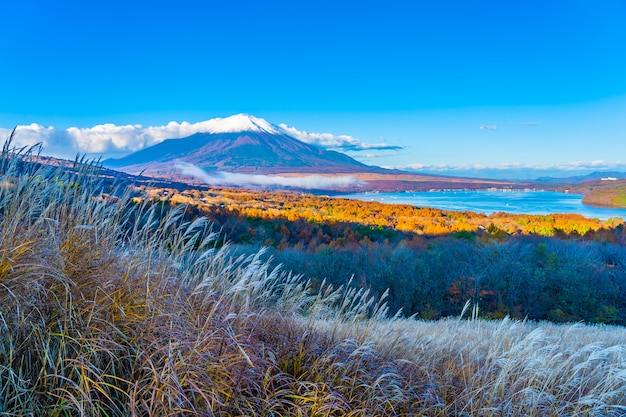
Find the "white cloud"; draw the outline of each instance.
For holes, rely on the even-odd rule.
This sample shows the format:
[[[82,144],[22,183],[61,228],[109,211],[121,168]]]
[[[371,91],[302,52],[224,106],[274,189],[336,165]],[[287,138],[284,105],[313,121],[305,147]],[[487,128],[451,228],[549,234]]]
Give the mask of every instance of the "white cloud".
[[[379,150],[399,150],[404,148],[401,146],[387,144],[383,142],[376,144],[365,143],[354,137],[347,135],[336,135],[329,133],[311,133],[287,126],[285,123],[279,125],[283,132],[304,142],[328,149],[343,151],[356,151]]]
[[[375,144],[364,143],[355,138],[345,135],[335,135],[328,133],[310,133],[291,128],[285,125],[275,126],[261,119],[243,115],[238,115],[223,119],[218,118],[195,123],[184,122],[180,123],[173,121],[165,125],[144,127],[140,124],[128,125],[102,124],[87,128],[71,127],[67,129],[61,129],[34,124],[17,126],[13,144],[18,147],[29,146],[39,143],[43,144],[43,154],[71,158],[79,154],[86,154],[90,156],[120,156],[140,150],[168,139],[182,138],[201,132],[212,132],[230,127],[231,131],[245,122],[258,130],[264,130],[271,133],[280,132],[291,135],[304,142],[326,148],[344,151],[385,150],[399,150],[403,147],[383,143]],[[0,142],[9,137],[11,129],[0,129]]]
[[[352,186],[364,184],[351,176],[339,176],[327,177],[316,175],[297,177],[291,177],[260,175],[220,172],[211,175],[197,166],[182,161],[178,161],[176,166],[183,175],[193,176],[203,181],[208,185],[227,186],[239,186],[272,187],[278,186],[285,187],[290,187],[306,189],[323,189]]]
[[[480,130],[497,130],[498,126],[496,125],[487,125],[481,124],[480,126]]]
[[[180,131],[181,125],[171,123],[166,126],[144,128],[140,125],[133,125],[117,126],[113,124],[103,124],[88,128],[71,127],[67,129],[58,129],[51,126],[47,127],[32,123],[34,124],[17,126],[13,140],[13,145],[17,147],[30,146],[41,142],[43,149],[43,154],[68,158],[73,158],[76,154],[101,155],[113,155],[133,152],[161,141],[168,137],[169,133]],[[11,132],[3,128],[0,132],[3,140],[8,138]]]
[[[33,123],[29,125],[21,125],[16,127],[12,145],[17,148],[28,147],[41,144],[43,148],[43,153],[47,155],[56,155],[71,158],[75,156],[78,150],[67,130],[66,131]],[[0,140],[3,144],[10,137],[12,130],[6,129],[0,129]]]
[[[137,151],[171,138],[181,138],[205,131],[205,122],[191,124],[187,122],[180,123],[172,121],[163,126],[152,126],[144,127],[140,124],[119,126],[112,124],[97,125],[91,128],[80,128],[72,127],[67,130],[74,140],[80,151],[88,153],[128,153]]]
[[[528,126],[536,126],[541,125],[539,124],[541,123],[532,121],[528,121],[526,122],[522,122],[521,125]]]

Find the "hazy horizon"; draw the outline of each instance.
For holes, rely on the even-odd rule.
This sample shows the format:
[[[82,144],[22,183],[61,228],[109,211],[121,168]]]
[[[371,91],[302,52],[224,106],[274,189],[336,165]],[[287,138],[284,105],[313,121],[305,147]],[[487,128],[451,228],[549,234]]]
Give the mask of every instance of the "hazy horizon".
[[[35,124],[17,126],[14,138],[15,146],[31,146],[37,144],[43,144],[43,155],[72,159],[77,155],[84,155],[96,159],[120,158],[168,139],[176,139],[186,137],[199,132],[206,132],[206,124],[218,119],[193,123],[172,121],[163,126],[150,126],[144,127],[138,124],[121,126],[106,124],[85,128],[72,127],[65,129]],[[626,172],[626,163],[607,163],[603,161],[579,161],[557,165],[522,164],[518,163],[491,165],[410,164],[404,165],[385,165],[373,158],[358,157],[365,152],[404,152],[404,147],[383,142],[375,143],[366,143],[349,135],[336,135],[329,133],[306,132],[284,124],[276,125],[281,131],[307,143],[327,149],[343,152],[364,163],[389,168],[435,175],[512,180],[534,180],[545,177],[564,178],[575,176],[582,176],[597,172]],[[0,142],[11,136],[12,129],[0,128]]]

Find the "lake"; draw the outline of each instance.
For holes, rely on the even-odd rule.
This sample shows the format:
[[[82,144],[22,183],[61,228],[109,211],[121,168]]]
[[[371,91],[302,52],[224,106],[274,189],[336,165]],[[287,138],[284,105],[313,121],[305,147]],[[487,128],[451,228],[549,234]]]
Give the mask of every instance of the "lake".
[[[604,219],[615,217],[626,219],[626,209],[604,208],[597,208],[582,204],[582,195],[561,193],[549,191],[454,191],[413,192],[387,193],[369,193],[341,195],[336,197],[394,204],[407,204],[419,207],[430,207],[448,210],[481,212],[488,214],[496,212],[503,212],[519,214],[537,214],[570,213],[580,214],[586,217]]]

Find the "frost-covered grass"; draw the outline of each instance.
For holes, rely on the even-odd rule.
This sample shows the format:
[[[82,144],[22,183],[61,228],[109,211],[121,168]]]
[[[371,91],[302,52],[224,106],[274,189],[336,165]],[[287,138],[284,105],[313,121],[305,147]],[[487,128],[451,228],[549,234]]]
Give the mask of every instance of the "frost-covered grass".
[[[338,324],[332,321],[317,321],[312,327],[321,333],[333,332],[337,339],[350,338],[358,340],[375,350],[378,357],[394,361],[401,370],[403,384],[420,404],[419,410],[427,415],[536,416],[612,415],[626,415],[626,328],[610,326],[588,326],[581,324],[560,325],[548,323],[532,323],[508,320],[494,321],[448,319],[430,322],[403,320],[356,324]]]
[[[185,223],[183,207],[163,211],[156,206],[134,206],[129,196],[102,187],[91,164],[82,164],[76,173],[24,163],[29,153],[10,152],[7,145],[0,158],[0,406],[1,416],[379,416],[389,415],[460,416],[501,416],[626,415],[626,330],[616,327],[541,324],[512,321],[448,320],[432,322],[388,318],[384,305],[377,304],[363,291],[326,288],[312,295],[298,276],[270,268],[262,253],[237,257],[228,245],[216,249],[211,225],[202,219]],[[102,192],[120,195],[106,198]]]

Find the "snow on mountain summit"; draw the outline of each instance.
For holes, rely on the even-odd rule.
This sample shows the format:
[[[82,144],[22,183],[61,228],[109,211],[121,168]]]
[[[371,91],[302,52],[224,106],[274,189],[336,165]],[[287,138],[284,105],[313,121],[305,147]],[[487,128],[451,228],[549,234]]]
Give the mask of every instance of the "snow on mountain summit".
[[[200,131],[208,133],[224,133],[247,132],[251,131],[256,132],[264,132],[274,134],[279,134],[279,128],[263,119],[244,114],[238,114],[224,118],[216,118],[198,123]]]

